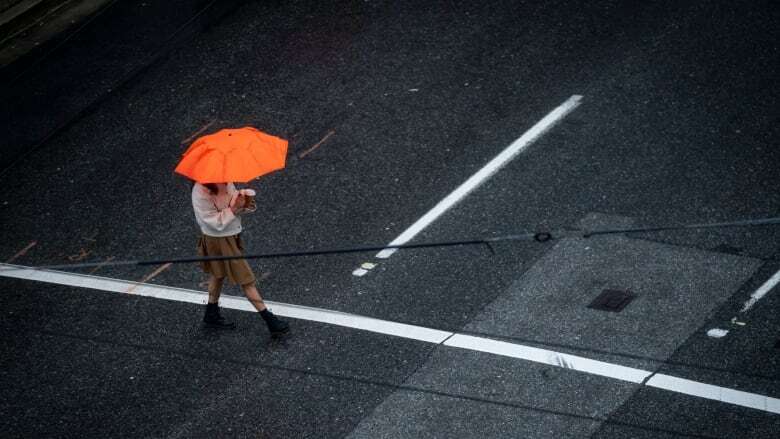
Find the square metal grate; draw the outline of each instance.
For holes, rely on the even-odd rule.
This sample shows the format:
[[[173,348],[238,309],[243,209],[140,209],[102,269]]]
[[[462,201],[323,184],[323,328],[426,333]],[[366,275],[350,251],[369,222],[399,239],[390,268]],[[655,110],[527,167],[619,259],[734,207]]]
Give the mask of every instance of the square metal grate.
[[[588,308],[605,311],[614,312],[620,312],[637,296],[626,290],[614,290],[608,289],[602,291],[602,293],[593,300],[588,306]]]

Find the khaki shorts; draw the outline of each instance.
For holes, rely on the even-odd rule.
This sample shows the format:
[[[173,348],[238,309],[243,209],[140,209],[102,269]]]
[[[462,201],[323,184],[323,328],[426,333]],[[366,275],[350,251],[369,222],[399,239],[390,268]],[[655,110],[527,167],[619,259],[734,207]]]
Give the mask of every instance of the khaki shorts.
[[[229,260],[224,260],[202,261],[200,264],[204,271],[211,274],[217,278],[228,278],[233,284],[244,285],[254,283],[256,279],[249,265],[245,259],[233,259]],[[199,256],[242,256],[244,248],[239,234],[225,237],[214,237],[206,235],[201,235],[198,241],[197,248]]]

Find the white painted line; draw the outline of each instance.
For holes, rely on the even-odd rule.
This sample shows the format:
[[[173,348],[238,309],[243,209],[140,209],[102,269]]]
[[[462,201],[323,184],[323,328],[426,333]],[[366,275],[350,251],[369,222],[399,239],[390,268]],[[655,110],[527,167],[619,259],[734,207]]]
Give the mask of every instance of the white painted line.
[[[639,384],[649,377],[646,385],[675,392],[774,413],[780,413],[780,399],[707,384],[661,374],[653,375],[650,371],[628,367],[549,350],[411,325],[329,310],[267,301],[266,304],[281,316],[336,325],[436,344],[516,358]],[[206,304],[208,297],[205,292],[165,286],[139,283],[96,276],[47,270],[40,270],[22,266],[0,263],[0,277],[15,278],[138,296],[142,296],[194,304]],[[250,302],[242,297],[224,295],[220,299],[221,307],[250,312],[256,312]],[[128,293],[129,286],[135,286],[133,293]]]
[[[157,298],[188,303],[203,304],[207,302],[208,296],[203,292],[178,288],[113,279],[89,275],[47,270],[39,270],[16,265],[0,264],[0,276],[51,283],[118,293]],[[293,318],[330,324],[437,344],[452,336],[452,332],[438,330],[323,309],[266,301],[267,306],[280,315]],[[255,312],[255,309],[246,298],[224,295],[220,299],[220,304],[224,308]],[[4,272],[3,268],[15,268]]]
[[[516,358],[549,365],[607,377],[635,383],[641,383],[653,373],[650,371],[627,367],[577,356],[534,347],[521,345],[478,337],[460,334],[456,334],[444,342],[444,345],[454,347]]]
[[[714,338],[721,338],[725,336],[729,333],[729,330],[722,329],[718,328],[713,328],[707,331],[707,335]]]
[[[357,268],[359,269],[354,270],[352,274],[355,276],[361,277],[368,273],[368,270],[361,268]]]
[[[694,396],[723,402],[727,403],[780,414],[780,399],[765,396],[722,387],[698,382],[662,374],[656,374],[646,384],[648,386]]]
[[[745,303],[739,313],[745,313],[751,309],[751,308],[780,282],[780,271],[778,271],[755,291]],[[708,335],[715,338],[720,338],[724,337],[728,334],[728,330],[713,329],[708,331]],[[746,326],[746,322],[739,321],[737,316],[734,316],[730,321],[732,325],[741,326]],[[714,332],[716,331],[723,331],[721,332]]]
[[[740,312],[743,313],[747,311],[753,307],[753,306],[779,283],[780,283],[780,270],[762,285],[752,294],[751,294],[750,298],[744,305]]]
[[[465,182],[441,201],[390,243],[387,245],[392,246],[404,245],[449,209],[455,205],[536,140],[554,125],[578,106],[583,96],[573,95],[569,99],[552,111]],[[376,257],[381,259],[388,258],[398,250],[394,248],[388,248],[379,252]]]
[[[296,305],[267,302],[273,308],[274,312],[287,317],[341,326],[410,339],[431,343],[440,344],[454,333],[439,330],[378,319],[357,315]]]
[[[774,413],[780,413],[780,399],[774,398],[769,398],[767,401],[767,411]]]
[[[207,303],[207,295],[201,292],[171,287],[140,283],[97,276],[48,270],[40,270],[22,266],[7,264],[0,264],[0,276],[29,280],[97,290],[101,291],[127,294],[171,300],[188,303],[203,304]],[[128,293],[131,287],[135,287],[132,293]],[[2,270],[5,268],[13,268],[13,270]]]

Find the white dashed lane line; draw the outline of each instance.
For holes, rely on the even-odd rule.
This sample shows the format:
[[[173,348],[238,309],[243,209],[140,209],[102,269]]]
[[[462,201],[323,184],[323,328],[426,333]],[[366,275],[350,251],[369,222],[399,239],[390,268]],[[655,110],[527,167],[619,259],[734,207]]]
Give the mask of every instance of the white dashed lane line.
[[[454,206],[498,171],[576,108],[580,103],[582,96],[575,94],[548,114],[462,184],[391,242],[387,247],[404,245],[435,221],[448,210]],[[396,252],[398,248],[388,248],[377,253],[375,257],[379,259],[387,259]],[[365,264],[353,271],[353,275],[362,276],[368,273],[371,268],[366,268]]]
[[[749,299],[745,303],[739,313],[743,314],[750,310],[753,306],[780,283],[780,270],[779,270],[755,291],[751,295]],[[727,329],[717,328],[713,328],[707,331],[707,335],[714,338],[724,338],[730,331]],[[746,324],[739,320],[738,316],[734,316],[731,320],[732,325],[744,326]]]
[[[266,304],[281,316],[335,325],[435,344],[504,356],[585,373],[593,374],[674,392],[768,412],[780,414],[780,399],[694,381],[641,369],[634,368],[540,348],[378,319],[330,310],[267,301]],[[95,276],[47,270],[37,270],[30,267],[6,264],[0,264],[0,276],[110,292],[135,295],[195,304],[205,304],[209,297],[204,292]],[[255,312],[254,307],[243,297],[223,296],[220,300],[221,307],[244,311]]]
[[[758,288],[755,292],[751,294],[750,299],[745,303],[743,307],[740,311],[740,313],[744,313],[751,309],[754,305],[776,286],[780,283],[780,270],[774,274],[774,275]]]

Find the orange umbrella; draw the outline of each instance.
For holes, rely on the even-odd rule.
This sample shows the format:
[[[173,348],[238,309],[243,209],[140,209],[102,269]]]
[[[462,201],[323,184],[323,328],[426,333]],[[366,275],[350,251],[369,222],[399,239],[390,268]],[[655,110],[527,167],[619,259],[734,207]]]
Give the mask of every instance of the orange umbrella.
[[[264,133],[252,127],[245,127],[237,129],[224,129],[212,134],[198,138],[185,152],[174,171],[200,183],[247,182],[262,175],[284,168],[288,144],[286,140]]]

